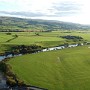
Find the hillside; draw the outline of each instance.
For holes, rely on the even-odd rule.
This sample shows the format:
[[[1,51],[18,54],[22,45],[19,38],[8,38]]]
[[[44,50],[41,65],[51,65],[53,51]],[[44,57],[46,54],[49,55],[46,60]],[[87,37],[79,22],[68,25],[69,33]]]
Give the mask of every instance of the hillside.
[[[90,26],[87,26],[79,24],[72,23],[66,22],[56,21],[44,20],[30,19],[26,19],[11,17],[0,17],[0,31],[21,31],[25,30],[36,31],[46,31],[59,30],[63,29],[64,30],[85,30],[86,28],[86,30],[90,29]]]

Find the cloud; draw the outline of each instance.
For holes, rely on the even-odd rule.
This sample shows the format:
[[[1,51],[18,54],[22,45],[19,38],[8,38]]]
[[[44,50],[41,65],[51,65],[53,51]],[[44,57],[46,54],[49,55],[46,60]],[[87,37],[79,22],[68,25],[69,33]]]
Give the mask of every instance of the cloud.
[[[49,17],[57,17],[55,16],[59,17],[66,16],[71,16],[73,14],[78,13],[79,9],[80,9],[80,5],[76,5],[78,4],[74,2],[61,1],[57,0],[57,3],[54,1],[53,0],[48,2],[49,3],[46,2],[42,2],[44,1],[39,2],[39,5],[37,2],[33,2],[36,0],[23,0],[27,2],[23,3],[24,2],[20,3],[21,1],[22,0],[18,0],[18,4],[20,4],[20,8],[22,5],[22,10],[19,9],[19,12],[18,10],[14,11],[15,10],[6,11],[8,10],[4,11],[0,11],[0,13],[12,15],[16,15],[30,17],[40,17],[44,16]],[[14,3],[16,0],[13,0]],[[7,0],[3,0],[5,1]],[[10,1],[12,0],[8,0]],[[45,4],[47,3],[47,5]],[[30,1],[32,2],[29,2]]]
[[[70,2],[68,1],[69,2],[65,1],[63,3],[63,1],[59,3],[55,3],[52,8],[51,10],[53,11],[57,11],[55,12],[55,16],[69,16],[74,15],[78,13],[79,13],[80,10],[82,5],[71,1]]]
[[[1,5],[3,5],[4,10],[3,8],[4,12],[5,11],[9,10],[7,11],[20,11],[18,12],[23,11],[27,11],[25,12],[30,11],[35,12],[39,11],[43,13],[47,13],[51,12],[50,9],[55,10],[60,10],[64,11],[68,9],[68,10],[77,9],[78,5],[79,7],[78,3],[83,2],[84,3],[86,3],[82,0],[83,1],[79,0],[73,0],[73,3],[72,0],[0,0],[0,10],[2,11]],[[75,2],[79,2],[77,3]],[[7,8],[4,8],[5,7]]]
[[[90,0],[0,0],[0,15],[11,16],[24,17],[28,17],[29,19],[29,17],[42,19],[63,20],[77,22],[83,23],[90,22],[89,20],[90,18],[90,10],[89,12],[90,4],[89,6]]]
[[[0,13],[5,14],[12,15],[23,16],[30,17],[34,17],[39,16],[37,17],[43,16],[45,15],[39,12],[35,13],[31,12],[10,12],[4,11],[0,11]]]
[[[56,3],[53,7],[54,9],[64,11],[68,11],[75,10],[79,10],[81,5],[78,4],[74,2],[63,2],[61,3]]]

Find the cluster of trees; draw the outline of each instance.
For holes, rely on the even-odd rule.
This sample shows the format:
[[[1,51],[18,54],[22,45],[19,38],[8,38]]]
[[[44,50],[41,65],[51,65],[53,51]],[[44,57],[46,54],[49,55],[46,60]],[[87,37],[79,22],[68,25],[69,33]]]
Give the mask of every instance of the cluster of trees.
[[[60,37],[71,40],[76,41],[82,41],[84,39],[82,37],[78,36],[72,36],[69,35],[65,36],[60,36]]]
[[[84,39],[82,37],[78,36],[72,36],[69,35],[65,36],[61,36],[62,38],[69,39]]]
[[[13,68],[9,67],[11,66],[5,63],[8,59],[8,58],[5,60],[0,62],[0,71],[1,71],[5,74],[6,78],[6,82],[8,86],[9,85],[11,87],[17,86],[21,86],[25,85],[24,82],[17,78],[15,74],[13,73],[11,69]]]
[[[7,51],[5,52],[5,56],[8,56],[10,54],[14,55],[12,56],[20,54],[25,54],[30,53],[28,54],[33,53],[35,53],[42,50],[42,47],[37,45],[32,45],[28,46],[24,45],[20,45],[16,46],[13,46],[11,49],[11,51]]]
[[[0,63],[0,71],[5,72],[6,72],[6,65],[2,60]]]
[[[5,28],[1,27],[3,28],[0,28],[0,32],[24,32],[26,30],[16,29],[13,27],[13,29],[8,29],[7,27]]]
[[[6,35],[11,35],[11,33],[9,32],[7,32]]]

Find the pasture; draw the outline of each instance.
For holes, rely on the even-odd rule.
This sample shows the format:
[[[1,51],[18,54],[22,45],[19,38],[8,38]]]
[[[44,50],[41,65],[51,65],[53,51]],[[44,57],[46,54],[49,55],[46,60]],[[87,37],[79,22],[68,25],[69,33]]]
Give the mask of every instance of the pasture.
[[[65,43],[71,44],[75,43],[79,43],[77,40],[76,42],[72,40],[69,40],[59,37],[62,36],[68,35],[81,36],[83,39],[84,40],[79,42],[90,42],[90,31],[84,31],[86,30],[80,31],[75,31],[77,30],[72,31],[64,30],[64,31],[62,30],[60,31],[45,32],[9,32],[10,33],[12,34],[8,35],[7,34],[8,32],[0,32],[0,48],[1,46],[0,51],[0,53],[6,51],[6,50],[10,50],[10,47],[14,45],[29,45],[34,44],[44,47],[52,47],[61,45]],[[16,38],[14,38],[15,35],[19,36]]]
[[[68,48],[61,50],[52,51],[46,52],[42,52],[35,54],[29,54],[9,59],[11,60],[7,63],[11,65],[12,69],[13,72],[22,80],[27,84],[28,84],[41,87],[46,88],[50,90],[90,90],[90,57],[90,49],[87,47],[90,47],[89,45],[87,46],[80,46],[73,48]]]
[[[85,42],[90,42],[90,31],[79,31],[73,30],[75,31],[70,31],[66,30],[66,31],[61,30],[61,31],[44,32],[9,32],[12,34],[8,35],[6,33],[8,32],[0,32],[0,48],[1,46],[0,51],[0,53],[6,51],[4,50],[9,50],[11,46],[16,45],[29,45],[34,44],[39,45],[43,47],[52,47],[61,45],[65,43],[71,44],[75,43],[79,43],[77,42],[73,42],[75,41],[65,39],[60,37],[61,36],[69,35],[80,36],[84,39],[83,40],[82,42],[87,41]],[[15,35],[19,36],[16,38],[14,38]],[[35,35],[38,33],[40,35]]]
[[[85,40],[83,41],[88,41],[89,43],[90,39],[90,33],[88,30],[87,32],[83,31],[53,31],[51,32],[11,32],[11,35],[6,35],[6,32],[0,33],[0,44],[11,45],[23,45],[21,44],[28,45],[33,44],[40,45],[44,47],[51,47],[60,45],[64,43],[69,43],[69,44],[73,43],[77,43],[79,42],[75,42],[71,40],[67,40],[60,37],[60,36],[71,35],[80,36]],[[17,38],[13,39],[11,38],[15,37],[13,36],[15,35],[19,36]],[[37,33],[40,35],[36,35],[36,33]],[[7,42],[9,39],[10,41],[8,42]],[[10,40],[11,39],[12,39],[12,40]]]

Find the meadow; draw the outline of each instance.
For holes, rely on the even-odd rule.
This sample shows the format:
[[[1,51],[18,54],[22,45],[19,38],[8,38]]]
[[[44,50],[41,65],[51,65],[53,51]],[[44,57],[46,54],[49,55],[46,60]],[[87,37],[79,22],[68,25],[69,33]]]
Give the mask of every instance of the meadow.
[[[22,44],[27,45],[34,44],[39,45],[45,47],[51,47],[60,45],[64,43],[69,43],[69,44],[73,43],[77,43],[79,42],[74,42],[71,40],[67,40],[60,37],[60,36],[71,35],[80,36],[85,40],[83,41],[88,41],[89,43],[90,39],[90,32],[88,31],[53,31],[51,32],[11,32],[11,35],[7,35],[6,32],[0,33],[0,44],[7,45],[24,45]],[[14,39],[11,38],[15,37],[13,36],[15,35],[19,36],[18,37]],[[36,33],[40,34],[38,35],[36,35]],[[10,41],[8,42],[7,42],[9,39]],[[10,39],[12,39],[12,40],[10,40]]]
[[[90,90],[90,58],[89,53],[90,55],[90,51],[88,47],[90,47],[89,45],[87,46],[80,46],[72,48],[67,48],[62,50],[50,51],[46,52],[42,52],[35,54],[29,54],[21,56],[15,57],[16,58],[11,58],[9,62],[6,62],[12,67],[12,71],[16,74],[18,78],[22,80],[27,84],[28,84],[36,86],[45,88],[51,90]]]
[[[11,34],[9,35],[7,34],[8,32],[0,32],[0,48],[1,46],[0,50],[0,54],[1,53],[5,51],[10,50],[11,46],[18,45],[29,45],[33,44],[31,45],[35,44],[46,48],[47,47],[52,47],[61,45],[65,43],[71,44],[76,43],[80,43],[78,42],[74,42],[74,41],[61,38],[60,36],[70,35],[81,36],[83,39],[82,43],[83,42],[90,42],[90,31],[84,31],[86,30],[80,31],[75,31],[77,30],[72,31],[64,30],[64,31],[62,30],[60,31],[45,32],[10,32]],[[15,35],[19,36],[16,38],[14,38]],[[37,35],[38,34],[40,35]]]

